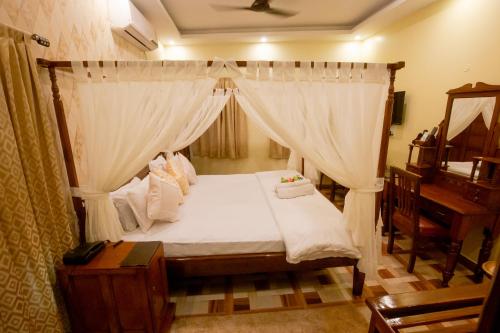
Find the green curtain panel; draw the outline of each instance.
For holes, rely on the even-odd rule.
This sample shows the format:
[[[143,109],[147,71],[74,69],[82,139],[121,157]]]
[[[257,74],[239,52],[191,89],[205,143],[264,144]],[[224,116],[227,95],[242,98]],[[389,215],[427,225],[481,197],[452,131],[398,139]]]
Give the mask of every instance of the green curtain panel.
[[[75,215],[69,204],[67,186],[64,179],[52,118],[43,100],[36,64],[29,50],[30,37],[0,24],[0,332],[64,332],[64,312],[56,286],[55,266],[60,263],[63,253],[77,244],[74,232]]]

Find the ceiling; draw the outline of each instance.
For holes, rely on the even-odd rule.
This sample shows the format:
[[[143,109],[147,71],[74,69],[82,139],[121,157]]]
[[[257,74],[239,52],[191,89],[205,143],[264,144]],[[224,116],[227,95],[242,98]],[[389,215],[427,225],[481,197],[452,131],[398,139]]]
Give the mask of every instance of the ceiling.
[[[160,42],[165,43],[189,44],[226,41],[255,42],[265,35],[269,41],[311,40],[352,40],[357,36],[362,39],[372,36],[389,24],[410,14],[436,0],[274,0],[270,2],[271,7],[298,13],[291,17],[284,17],[246,10],[228,10],[222,11],[214,9],[212,5],[225,5],[247,7],[251,5],[254,0],[131,0],[156,29]]]
[[[275,0],[270,3],[271,7],[297,12],[297,15],[290,17],[282,17],[260,12],[255,12],[247,10],[238,10],[218,11],[209,5],[250,6],[254,0],[199,0],[195,1],[177,0],[160,0],[171,17],[181,34],[201,34],[261,31],[290,30],[330,30],[352,28],[363,20],[390,3],[394,0],[361,0],[354,1],[348,0]]]

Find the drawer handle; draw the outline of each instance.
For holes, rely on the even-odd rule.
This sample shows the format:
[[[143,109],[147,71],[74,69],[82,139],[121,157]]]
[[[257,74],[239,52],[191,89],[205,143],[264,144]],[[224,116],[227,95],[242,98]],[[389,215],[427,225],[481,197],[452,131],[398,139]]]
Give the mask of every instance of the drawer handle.
[[[447,215],[446,214],[442,212],[438,211],[436,211],[436,214],[443,217]]]

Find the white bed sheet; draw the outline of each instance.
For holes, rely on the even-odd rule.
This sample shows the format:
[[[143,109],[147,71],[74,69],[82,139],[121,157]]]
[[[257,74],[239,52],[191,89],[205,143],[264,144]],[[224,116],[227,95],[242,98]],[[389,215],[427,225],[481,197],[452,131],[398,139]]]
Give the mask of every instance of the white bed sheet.
[[[164,245],[165,257],[172,257],[253,253],[274,252],[285,252],[285,247],[280,232],[255,174],[237,174],[233,175],[198,175],[198,183],[190,187],[190,192],[185,198],[185,203],[180,206],[180,221],[173,223],[156,222],[146,234],[136,230],[125,234],[122,238],[127,241],[162,241]]]

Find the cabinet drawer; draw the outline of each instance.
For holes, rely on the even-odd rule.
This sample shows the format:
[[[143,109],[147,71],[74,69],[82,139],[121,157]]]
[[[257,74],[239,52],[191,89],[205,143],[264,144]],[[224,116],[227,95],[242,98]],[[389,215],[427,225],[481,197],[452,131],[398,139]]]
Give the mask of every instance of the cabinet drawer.
[[[451,224],[453,218],[454,212],[445,207],[428,200],[422,199],[420,203],[422,214],[427,216],[432,219],[439,222],[449,225]]]

